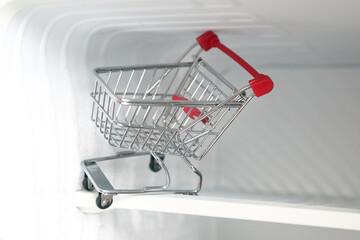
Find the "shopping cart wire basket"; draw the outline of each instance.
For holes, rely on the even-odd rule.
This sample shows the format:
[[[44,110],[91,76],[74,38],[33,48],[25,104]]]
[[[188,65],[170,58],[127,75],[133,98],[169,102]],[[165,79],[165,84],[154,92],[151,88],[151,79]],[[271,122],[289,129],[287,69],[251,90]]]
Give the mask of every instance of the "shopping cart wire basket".
[[[244,60],[221,43],[215,33],[208,31],[198,37],[197,42],[190,46],[179,58],[175,63],[163,64],[97,68],[94,70],[95,80],[95,86],[91,96],[93,102],[91,117],[97,127],[111,146],[129,149],[129,151],[120,153],[115,156],[86,160],[81,163],[85,173],[83,183],[84,188],[88,190],[96,189],[99,193],[96,203],[101,209],[111,206],[113,194],[125,193],[168,192],[188,194],[195,194],[201,189],[202,175],[191,163],[189,158],[200,160],[206,155],[220,137],[251,99],[255,96],[259,97],[268,93],[273,89],[273,81],[267,76],[259,73]],[[165,184],[161,186],[149,186],[138,189],[114,189],[111,184],[96,163],[100,161],[119,159],[124,157],[144,155],[151,154],[150,166],[153,171],[164,170],[165,178]],[[217,48],[234,60],[253,77],[247,86],[238,89],[207,63],[200,55],[203,50],[207,51],[212,48]],[[170,174],[163,161],[164,155],[179,155],[189,166],[198,177],[197,188],[189,190],[181,190],[169,189],[171,179]],[[191,57],[193,61],[183,62],[183,59]]]

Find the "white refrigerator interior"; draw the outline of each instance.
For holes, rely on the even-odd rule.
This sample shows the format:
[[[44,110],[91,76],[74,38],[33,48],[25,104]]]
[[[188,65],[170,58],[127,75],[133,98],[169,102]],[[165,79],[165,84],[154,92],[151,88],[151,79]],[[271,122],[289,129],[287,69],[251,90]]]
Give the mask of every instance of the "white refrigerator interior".
[[[360,2],[355,0],[341,1],[232,0],[132,1],[15,1],[3,1],[0,5],[0,69],[1,157],[2,161],[0,211],[0,239],[269,239],[360,239],[360,234],[360,74]],[[133,201],[114,197],[114,206],[105,211],[97,211],[94,201],[95,193],[83,192],[81,185],[83,175],[80,165],[80,160],[112,155],[121,150],[109,146],[90,119],[91,111],[90,93],[93,89],[94,82],[92,71],[94,67],[146,64],[171,63],[202,33],[213,29],[222,41],[261,72],[270,76],[276,85],[271,93],[250,102],[203,160],[193,162],[204,175],[203,189],[198,196],[135,196]],[[161,181],[158,175],[148,170],[149,158],[140,158],[101,166],[113,179],[115,186],[132,186]],[[217,50],[204,53],[204,58],[235,86],[242,87],[250,78],[233,62]],[[165,159],[179,186],[188,186],[191,182],[181,161],[170,156]],[[160,203],[149,207],[145,201]],[[208,210],[198,203],[210,204]]]

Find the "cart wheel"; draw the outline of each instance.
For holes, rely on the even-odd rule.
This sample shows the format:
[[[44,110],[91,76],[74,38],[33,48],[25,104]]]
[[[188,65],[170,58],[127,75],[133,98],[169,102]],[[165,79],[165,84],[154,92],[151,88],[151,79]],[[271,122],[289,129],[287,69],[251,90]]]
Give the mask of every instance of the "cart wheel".
[[[113,196],[111,195],[105,195],[99,192],[97,197],[96,200],[96,204],[98,208],[102,209],[106,209],[110,207],[112,205],[113,201]]]
[[[151,154],[150,164],[149,165],[150,169],[154,172],[157,172],[161,170],[161,166],[160,165]],[[160,156],[161,161],[164,161],[165,156]]]
[[[83,188],[87,190],[87,191],[91,191],[94,190],[94,187],[87,175],[84,172],[84,177],[82,183]]]

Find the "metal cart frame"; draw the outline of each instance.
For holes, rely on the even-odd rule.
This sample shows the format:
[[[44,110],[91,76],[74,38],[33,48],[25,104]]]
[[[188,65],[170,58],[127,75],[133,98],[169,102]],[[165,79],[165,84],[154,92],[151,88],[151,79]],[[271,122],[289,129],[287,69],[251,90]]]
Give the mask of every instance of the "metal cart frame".
[[[273,87],[273,81],[267,76],[259,73],[240,57],[222,44],[214,33],[210,31],[198,37],[197,42],[189,47],[174,64],[163,64],[97,68],[94,72],[96,82],[94,91],[91,95],[93,101],[92,114],[92,119],[97,127],[111,146],[130,149],[132,151],[122,152],[115,156],[86,160],[82,162],[82,167],[85,173],[83,184],[84,188],[88,190],[96,189],[99,193],[96,203],[99,208],[106,208],[111,205],[113,196],[118,194],[165,192],[188,194],[196,194],[200,191],[202,182],[202,175],[192,164],[188,158],[200,160],[204,157],[247,104],[255,96],[259,97],[271,91]],[[151,168],[154,172],[162,169],[165,176],[165,183],[161,186],[148,186],[138,189],[114,189],[97,164],[99,162],[143,155],[151,154],[153,163]],[[214,47],[218,48],[238,63],[254,77],[248,85],[239,90],[202,59],[200,55],[203,50],[207,51]],[[198,177],[196,188],[187,190],[170,189],[171,176],[163,160],[166,154],[181,156],[184,161]],[[193,62],[181,62],[184,58],[192,53],[199,44],[201,48],[192,55]]]

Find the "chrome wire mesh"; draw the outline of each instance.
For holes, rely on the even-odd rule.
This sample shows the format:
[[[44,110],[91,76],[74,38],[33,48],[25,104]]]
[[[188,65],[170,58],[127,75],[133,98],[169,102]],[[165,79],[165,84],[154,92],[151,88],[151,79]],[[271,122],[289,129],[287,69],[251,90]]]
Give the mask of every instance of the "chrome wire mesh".
[[[218,73],[202,59],[196,56],[193,62],[157,65],[132,66],[108,68],[99,68],[94,70],[96,81],[94,91],[91,95],[93,100],[92,119],[111,146],[137,150],[144,150],[162,153],[202,159],[246,104],[254,95],[245,93],[249,87],[238,90]],[[223,106],[218,105],[231,97],[231,101],[224,102]],[[174,100],[175,96],[184,100]],[[196,119],[201,120],[194,125]]]

